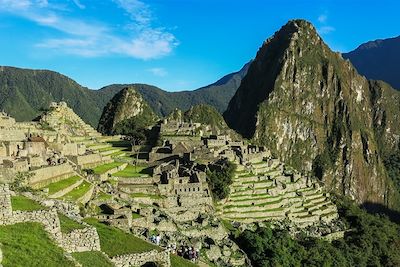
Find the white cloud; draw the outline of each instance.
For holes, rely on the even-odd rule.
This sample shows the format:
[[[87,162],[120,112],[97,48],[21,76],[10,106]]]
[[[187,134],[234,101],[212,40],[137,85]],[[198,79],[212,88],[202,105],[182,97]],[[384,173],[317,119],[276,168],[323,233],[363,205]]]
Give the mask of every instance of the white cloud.
[[[317,29],[319,33],[323,35],[324,34],[328,34],[336,30],[334,27],[330,26],[324,26],[320,27]]]
[[[115,54],[146,60],[167,56],[179,44],[174,35],[163,28],[156,28],[151,26],[153,19],[149,6],[138,0],[112,0],[129,15],[131,21],[131,25],[123,25],[124,32],[117,34],[113,25],[109,25],[105,22],[91,22],[78,18],[74,18],[70,13],[67,17],[64,12],[60,12],[60,8],[54,8],[45,0],[0,0],[0,12],[8,12],[35,22],[39,25],[55,29],[64,34],[62,38],[51,38],[43,40],[36,45],[36,47],[50,49],[58,52],[88,57],[94,57]],[[73,0],[74,4],[80,8],[85,8],[79,0]]]
[[[141,1],[135,0],[113,0],[117,5],[123,9],[130,15],[131,19],[137,22],[140,26],[149,24],[152,20],[152,15],[148,5],[147,5]]]
[[[72,0],[77,7],[81,9],[85,9],[87,7],[81,3],[80,0]]]
[[[320,25],[317,28],[317,32],[318,30],[319,34],[324,35],[328,34],[336,30],[335,29],[333,26],[328,25],[328,16],[325,14],[320,14],[317,19]]]
[[[161,77],[165,77],[168,73],[167,72],[164,68],[151,68],[146,71],[148,71],[152,73],[153,75]]]
[[[327,15],[321,15],[318,17],[318,21],[321,23],[325,23],[327,20]]]

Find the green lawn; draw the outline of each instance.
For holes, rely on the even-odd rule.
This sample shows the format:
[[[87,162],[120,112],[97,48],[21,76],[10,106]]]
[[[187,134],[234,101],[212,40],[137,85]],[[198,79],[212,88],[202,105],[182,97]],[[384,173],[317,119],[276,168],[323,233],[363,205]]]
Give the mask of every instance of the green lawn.
[[[137,237],[132,234],[126,233],[119,229],[100,223],[95,219],[89,218],[84,221],[96,227],[100,238],[100,242],[103,253],[104,251],[108,256],[112,257],[117,255],[135,253],[140,253],[148,251],[155,249],[160,249],[159,247],[145,241]]]
[[[62,197],[64,199],[76,201],[77,200],[81,197],[85,195],[89,190],[91,186],[91,185],[89,182],[85,181],[83,181],[79,186],[75,188],[71,191]]]
[[[59,213],[58,216],[60,221],[61,231],[64,233],[68,233],[76,229],[82,229],[86,227],[84,226],[62,214]]]
[[[0,243],[2,243],[3,259],[2,263],[4,267],[14,267],[18,266],[22,267],[27,266],[55,266],[59,267],[68,266],[73,266],[73,263],[67,260],[64,256],[63,250],[54,244],[41,224],[37,223],[21,223],[8,226],[0,226]]]
[[[148,167],[146,166],[138,166],[128,165],[126,168],[118,172],[113,174],[112,176],[119,177],[134,177],[147,176],[147,174],[143,171]]]
[[[100,267],[98,266],[105,267],[111,267],[113,266],[111,262],[100,252],[96,251],[88,251],[90,252],[86,252],[72,253],[72,256],[84,267]]]
[[[113,162],[106,164],[95,167],[93,170],[95,174],[102,174],[112,169],[122,165],[125,163],[117,162]]]
[[[47,187],[49,190],[49,195],[51,195],[74,184],[80,180],[81,178],[78,176],[73,176],[68,178],[51,184]]]
[[[12,208],[13,210],[28,211],[42,210],[46,209],[45,207],[41,205],[37,202],[26,197],[21,195],[16,195],[18,196],[12,196],[11,199]]]
[[[170,255],[171,267],[196,267],[199,266],[195,264],[190,261],[176,255],[172,254]]]

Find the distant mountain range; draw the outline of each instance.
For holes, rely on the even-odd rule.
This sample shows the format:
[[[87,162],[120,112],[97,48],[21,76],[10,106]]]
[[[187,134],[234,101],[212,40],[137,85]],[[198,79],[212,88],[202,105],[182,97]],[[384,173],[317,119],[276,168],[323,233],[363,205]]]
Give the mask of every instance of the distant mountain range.
[[[66,76],[56,72],[47,70],[38,70],[24,69],[4,66],[0,67],[0,109],[5,111],[20,121],[27,121],[31,120],[40,114],[42,110],[47,108],[52,101],[65,101],[80,116],[88,123],[96,128],[104,107],[114,95],[122,89],[128,86],[134,87],[149,104],[154,111],[160,116],[164,116],[176,108],[186,110],[197,104],[207,104],[215,107],[218,111],[223,112],[226,108],[229,101],[239,86],[242,78],[246,75],[249,64],[248,62],[240,71],[226,75],[215,83],[206,86],[193,91],[172,92],[168,92],[154,86],[143,84],[120,84],[110,85],[98,90],[92,90],[82,86],[73,80]]]
[[[382,80],[388,83],[398,90],[400,90],[400,36],[387,39],[381,39],[365,43],[361,45],[356,49],[348,53],[344,53],[343,57],[350,60],[360,74],[364,75],[369,79]]]

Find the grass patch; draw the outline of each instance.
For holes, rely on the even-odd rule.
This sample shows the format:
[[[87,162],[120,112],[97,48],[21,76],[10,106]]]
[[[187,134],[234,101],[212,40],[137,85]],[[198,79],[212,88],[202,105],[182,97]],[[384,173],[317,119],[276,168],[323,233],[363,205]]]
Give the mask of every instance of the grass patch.
[[[101,200],[109,200],[113,197],[109,194],[106,194],[106,193],[99,191],[101,192],[97,195],[96,199]]]
[[[90,251],[86,252],[72,253],[72,256],[84,267],[99,267],[97,266],[106,267],[112,267],[113,265],[101,252],[95,251]]]
[[[133,211],[132,215],[132,219],[136,219],[144,217],[140,215],[141,214],[135,213]]]
[[[39,203],[26,197],[21,195],[16,195],[18,196],[12,196],[11,198],[12,210],[26,211],[45,210],[46,208]]]
[[[86,194],[89,190],[91,186],[91,185],[89,182],[85,181],[83,181],[80,185],[71,191],[67,194],[62,197],[63,198],[67,200],[71,200],[75,201],[77,200]]]
[[[100,239],[101,247],[103,252],[105,252],[108,256],[112,257],[117,255],[135,253],[140,253],[149,251],[155,249],[161,250],[159,247],[145,241],[131,234],[123,232],[122,230],[103,224],[92,218],[85,219],[85,221],[92,225],[97,229]]]
[[[194,264],[194,263],[179,256],[172,254],[170,256],[171,267],[196,267],[199,265]]]
[[[118,162],[113,162],[111,163],[105,164],[95,167],[93,170],[95,174],[102,174],[108,171],[117,167],[121,166],[124,163]]]
[[[81,229],[85,228],[83,225],[75,221],[64,215],[60,213],[58,213],[58,215],[60,222],[61,231],[64,233],[68,233],[72,231],[77,229]]]
[[[116,173],[112,174],[112,176],[119,177],[128,177],[126,178],[132,177],[136,177],[145,176],[149,175],[145,172],[145,168],[146,170],[147,166],[140,166],[126,165],[128,166],[124,169]]]
[[[68,178],[51,184],[47,187],[49,191],[49,195],[51,195],[74,184],[80,180],[81,178],[78,176],[73,176]]]
[[[0,243],[2,243],[3,259],[2,263],[5,267],[10,266],[56,266],[61,267],[66,266],[73,266],[73,263],[67,260],[64,256],[63,250],[54,244],[41,224],[37,223],[20,223],[8,226],[0,226]]]

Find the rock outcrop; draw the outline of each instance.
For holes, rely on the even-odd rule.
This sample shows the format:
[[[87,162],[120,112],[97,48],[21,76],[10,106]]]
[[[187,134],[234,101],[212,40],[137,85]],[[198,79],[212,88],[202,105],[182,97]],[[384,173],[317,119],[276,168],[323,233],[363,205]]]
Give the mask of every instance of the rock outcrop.
[[[344,60],[340,54],[332,52],[319,36],[311,24],[303,20],[294,20],[289,22],[264,43],[258,52],[238,90],[232,99],[224,116],[229,126],[247,138],[252,138],[257,144],[269,146],[273,154],[288,164],[307,173],[311,172],[333,189],[354,199],[359,203],[369,202],[383,204],[394,207],[398,193],[393,187],[392,182],[388,177],[382,160],[383,154],[396,148],[399,143],[399,94],[389,86],[381,82],[370,81],[359,75],[349,61]]]
[[[104,134],[114,134],[118,124],[126,120],[133,118],[139,119],[145,123],[149,123],[149,125],[157,120],[156,116],[149,106],[143,99],[141,95],[132,87],[127,87],[122,90],[113,97],[107,104],[104,109],[98,125],[98,131]]]

